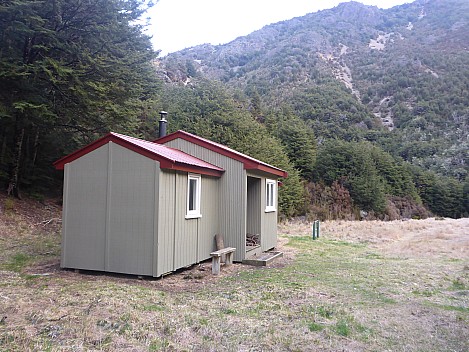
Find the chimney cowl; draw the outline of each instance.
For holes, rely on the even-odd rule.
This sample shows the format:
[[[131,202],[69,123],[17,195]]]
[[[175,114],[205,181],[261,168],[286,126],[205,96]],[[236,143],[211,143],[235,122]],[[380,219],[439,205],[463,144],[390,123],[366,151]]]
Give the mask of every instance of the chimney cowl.
[[[166,136],[167,124],[166,115],[169,114],[165,111],[160,111],[159,131],[158,135],[160,139],[161,138],[165,136]]]

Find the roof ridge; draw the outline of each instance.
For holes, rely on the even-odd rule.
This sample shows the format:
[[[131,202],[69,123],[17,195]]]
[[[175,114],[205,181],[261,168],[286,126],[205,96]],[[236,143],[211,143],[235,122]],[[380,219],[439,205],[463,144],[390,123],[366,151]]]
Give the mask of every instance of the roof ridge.
[[[219,148],[224,151],[235,155],[243,159],[248,163],[253,162],[257,164],[261,165],[275,171],[275,173],[282,177],[287,177],[287,172],[282,169],[260,160],[238,151],[225,145],[199,136],[182,130],[177,131],[172,133],[158,139],[153,142],[160,144],[158,141],[161,140],[171,140],[171,138],[177,137],[178,134],[197,140],[203,143],[206,143],[214,147]]]
[[[154,145],[160,146],[164,146],[164,145],[157,143],[153,142],[155,141],[150,141],[140,138],[132,136],[130,136],[123,134],[111,131],[110,134],[111,134],[117,137],[127,139],[133,139],[147,143],[150,143]],[[170,148],[169,146],[168,148]]]

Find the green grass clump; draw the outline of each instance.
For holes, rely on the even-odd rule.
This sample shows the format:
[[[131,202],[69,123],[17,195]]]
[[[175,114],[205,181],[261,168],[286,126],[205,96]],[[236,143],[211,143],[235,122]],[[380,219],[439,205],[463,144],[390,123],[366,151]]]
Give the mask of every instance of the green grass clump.
[[[319,323],[313,322],[312,322],[308,324],[308,328],[311,332],[315,332],[322,331],[325,327],[324,325]]]
[[[429,305],[431,305],[449,311],[455,311],[460,312],[469,313],[469,308],[467,307],[450,305],[436,304],[433,303]]]
[[[424,290],[421,291],[417,290],[413,290],[412,292],[413,294],[422,296],[426,297],[430,297],[436,294],[437,293],[436,291]]]
[[[234,309],[230,308],[225,308],[223,310],[222,308],[222,312],[225,314],[230,315],[234,315],[238,312]]]
[[[454,280],[453,279],[451,289],[454,290],[465,290],[467,289],[465,284],[461,278],[458,278]]]
[[[152,312],[160,311],[164,311],[165,308],[159,305],[155,304],[149,304],[151,305],[147,305],[143,306],[143,310],[145,311]]]
[[[319,306],[317,310],[317,312],[320,316],[325,318],[330,319],[333,317],[334,313],[333,309],[329,308],[330,307]]]
[[[10,261],[4,265],[5,269],[16,272],[21,272],[28,264],[32,259],[31,257],[23,253],[18,253],[14,255],[13,255]]]
[[[347,320],[342,319],[338,321],[337,322],[335,326],[335,331],[338,335],[346,337],[350,335],[351,331],[351,329],[347,321]]]

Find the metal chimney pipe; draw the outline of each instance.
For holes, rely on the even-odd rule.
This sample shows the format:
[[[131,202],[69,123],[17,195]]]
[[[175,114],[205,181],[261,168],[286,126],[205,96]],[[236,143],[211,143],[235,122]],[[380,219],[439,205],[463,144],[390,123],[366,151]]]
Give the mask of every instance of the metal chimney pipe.
[[[164,111],[160,111],[160,118],[161,116],[159,123],[159,138],[166,136],[167,132],[167,122],[166,118],[165,118],[168,113]]]

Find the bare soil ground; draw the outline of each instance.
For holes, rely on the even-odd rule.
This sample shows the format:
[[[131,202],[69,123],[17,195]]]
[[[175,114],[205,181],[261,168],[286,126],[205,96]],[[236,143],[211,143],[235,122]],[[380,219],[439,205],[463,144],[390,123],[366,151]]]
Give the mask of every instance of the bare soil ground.
[[[228,268],[223,267],[219,277],[211,276],[209,261],[158,279],[139,279],[133,276],[63,270],[59,268],[60,246],[60,207],[57,201],[36,202],[11,200],[0,197],[0,351],[437,351],[469,351],[469,219],[378,222],[326,222],[321,224],[321,238],[312,241],[310,223],[290,222],[279,225],[279,248],[285,256],[264,269],[236,264]]]

